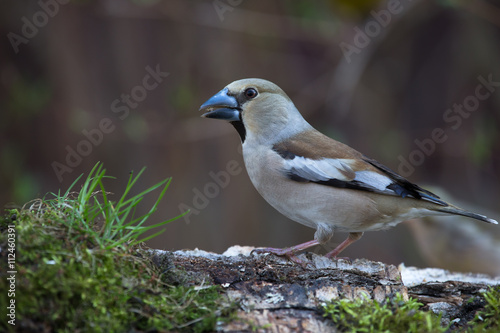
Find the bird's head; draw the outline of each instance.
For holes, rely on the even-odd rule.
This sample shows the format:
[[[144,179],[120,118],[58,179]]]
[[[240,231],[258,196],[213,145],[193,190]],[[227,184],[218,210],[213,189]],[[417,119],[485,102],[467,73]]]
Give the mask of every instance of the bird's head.
[[[201,117],[219,119],[229,121],[237,130],[243,143],[249,137],[257,140],[272,143],[293,135],[310,127],[308,123],[304,120],[290,99],[283,90],[273,83],[266,80],[253,78],[234,81],[204,103],[199,109],[205,113]]]

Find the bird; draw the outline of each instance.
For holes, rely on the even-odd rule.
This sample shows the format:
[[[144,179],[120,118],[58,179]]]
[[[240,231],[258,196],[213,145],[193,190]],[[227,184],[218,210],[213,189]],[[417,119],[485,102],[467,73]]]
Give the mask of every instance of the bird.
[[[315,229],[314,240],[286,248],[257,248],[254,253],[268,253],[287,257],[293,261],[300,262],[297,253],[311,247],[328,242],[335,232],[348,232],[348,237],[325,256],[333,260],[347,247],[361,238],[364,232],[385,230],[407,220],[438,215],[459,215],[489,223],[498,224],[495,220],[479,214],[464,210],[443,200],[437,195],[409,181],[386,166],[348,146],[321,133],[306,121],[285,92],[277,85],[264,79],[250,78],[233,81],[201,105],[199,111],[203,112],[202,117],[228,121],[235,128],[241,140],[244,163],[251,182],[262,197],[274,208],[289,219]]]

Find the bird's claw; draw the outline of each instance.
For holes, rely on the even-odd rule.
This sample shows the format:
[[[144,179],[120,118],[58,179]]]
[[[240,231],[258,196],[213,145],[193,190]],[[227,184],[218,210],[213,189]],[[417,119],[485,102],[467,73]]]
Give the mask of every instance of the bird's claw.
[[[273,254],[280,257],[284,257],[293,262],[300,265],[301,267],[306,268],[307,265],[308,264],[296,256],[296,251],[295,251],[291,249],[284,248],[286,249],[270,248],[260,248],[252,250],[250,254],[267,254],[265,253]]]

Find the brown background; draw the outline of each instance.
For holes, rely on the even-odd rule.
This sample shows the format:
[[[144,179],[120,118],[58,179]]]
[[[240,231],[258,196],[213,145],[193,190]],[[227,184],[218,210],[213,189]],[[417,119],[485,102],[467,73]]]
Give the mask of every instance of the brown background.
[[[107,181],[109,190],[119,194],[125,187],[129,172],[148,166],[137,192],[169,176],[174,178],[161,207],[151,220],[158,221],[180,214],[180,207],[201,207],[195,194],[209,186],[215,194],[195,214],[166,226],[166,232],[148,245],[163,249],[198,248],[219,252],[234,244],[283,247],[312,239],[313,231],[281,216],[260,197],[251,184],[243,167],[238,135],[229,124],[199,118],[198,106],[229,83],[240,78],[259,77],[273,81],[286,91],[307,120],[319,130],[350,145],[396,170],[401,157],[408,159],[418,148],[414,140],[428,140],[435,128],[442,129],[448,137],[412,171],[409,179],[420,184],[432,184],[438,193],[445,189],[457,200],[471,204],[479,212],[490,210],[499,220],[500,178],[500,91],[495,91],[455,129],[443,118],[447,110],[474,94],[480,76],[500,82],[500,7],[493,1],[393,1],[389,3],[373,1],[196,1],[114,0],[76,1],[49,8],[52,12],[44,23],[41,3],[58,3],[49,0],[38,2],[1,1],[0,32],[4,44],[0,52],[0,204],[18,205],[51,191],[64,190],[82,173],[88,173],[96,161],[102,161],[110,174],[118,179]],[[359,243],[345,251],[345,255],[410,265],[427,265],[406,222],[390,231],[366,234]],[[85,137],[81,131],[95,129],[104,118],[109,118],[114,127],[71,172],[63,173],[61,183],[53,170],[53,161],[65,163],[67,145],[74,149]],[[168,76],[121,120],[111,107],[113,101],[142,83],[147,66],[169,72]],[[357,31],[372,27],[372,38],[346,61],[340,43],[354,44]],[[236,171],[225,188],[214,187],[210,172],[219,173],[229,162]],[[23,36],[23,26],[38,19],[40,27],[26,42],[13,47],[12,34]],[[389,16],[390,22],[378,30],[373,9],[379,16],[395,5],[398,12]],[[488,234],[497,233],[498,227],[484,225]],[[333,243],[343,240],[345,234],[338,234]],[[142,208],[145,212],[152,203],[144,202]],[[442,232],[441,238],[446,239],[450,233]]]

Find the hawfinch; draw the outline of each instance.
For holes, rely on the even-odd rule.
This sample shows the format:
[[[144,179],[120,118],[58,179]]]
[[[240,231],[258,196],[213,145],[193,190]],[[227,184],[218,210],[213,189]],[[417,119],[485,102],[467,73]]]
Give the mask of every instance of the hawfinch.
[[[295,253],[310,247],[328,242],[335,231],[348,232],[348,238],[325,256],[330,258],[335,257],[350,244],[361,238],[365,231],[383,230],[392,227],[405,220],[435,215],[460,215],[490,223],[498,224],[495,220],[462,209],[440,199],[437,195],[410,182],[387,167],[344,144],[327,137],[312,127],[301,115],[289,97],[277,85],[262,79],[243,79],[231,83],[204,103],[199,109],[205,113],[201,117],[225,120],[234,126],[241,138],[245,165],[252,183],[265,200],[282,214],[297,222],[316,229],[314,240],[284,249],[267,248],[255,250],[259,253],[272,253],[296,260]]]

